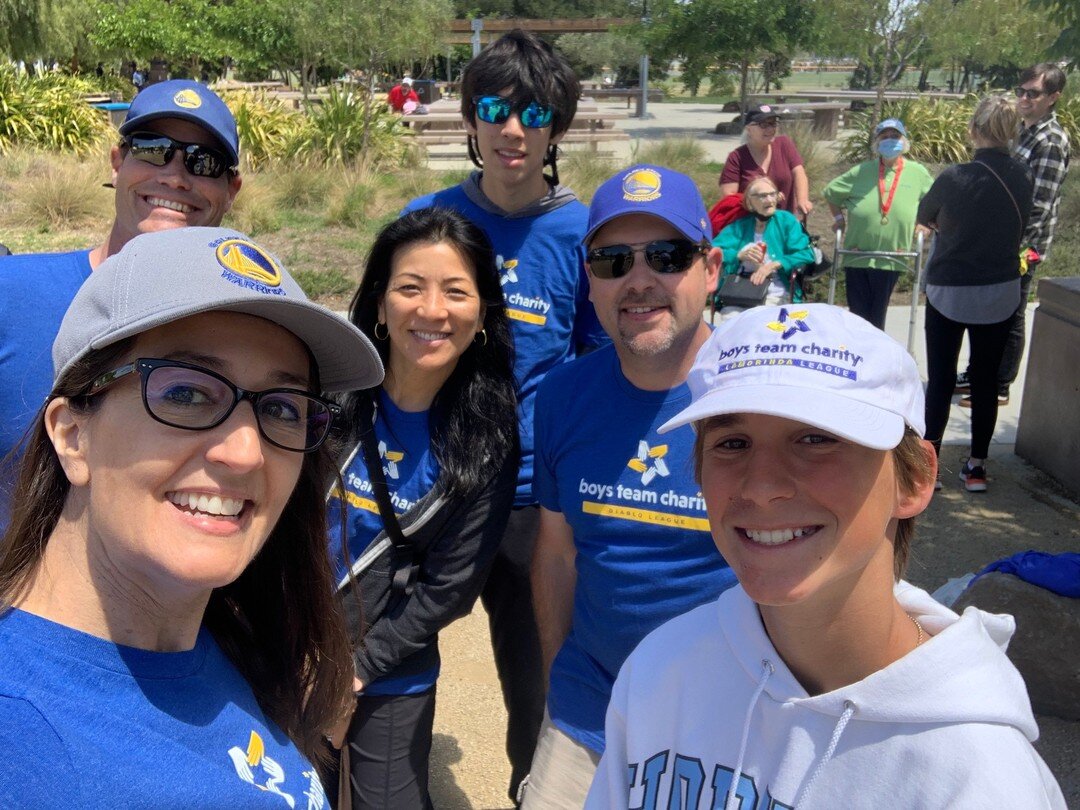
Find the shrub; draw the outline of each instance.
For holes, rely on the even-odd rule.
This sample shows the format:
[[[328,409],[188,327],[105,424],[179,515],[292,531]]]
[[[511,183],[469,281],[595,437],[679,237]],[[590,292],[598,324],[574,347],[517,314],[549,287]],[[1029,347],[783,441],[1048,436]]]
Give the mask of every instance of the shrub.
[[[334,88],[321,104],[313,105],[310,114],[313,127],[310,140],[294,142],[290,156],[302,157],[312,153],[329,163],[345,164],[362,156],[369,165],[417,165],[420,152],[407,140],[412,137],[410,131],[400,125],[399,117],[388,112],[384,104],[361,89],[340,90]]]
[[[257,173],[249,175],[245,178],[241,192],[237,195],[226,219],[227,225],[251,236],[274,232],[281,228],[282,219],[272,176]]]
[[[614,160],[587,149],[567,152],[559,157],[560,180],[575,191],[582,202],[587,205],[597,187],[617,170],[618,166]]]
[[[294,145],[310,139],[312,128],[310,119],[304,114],[290,110],[278,100],[247,92],[235,91],[224,93],[223,97],[236,119],[241,148],[241,158],[249,169],[258,169],[272,161],[284,158],[294,149]]]
[[[99,161],[76,162],[53,157],[32,162],[28,173],[23,182],[13,184],[10,193],[10,207],[5,218],[17,225],[40,230],[76,228],[112,215],[112,200],[108,191],[102,187],[103,168],[107,163]]]
[[[19,73],[12,65],[0,64],[0,154],[5,154],[14,146],[19,145],[86,154],[102,143],[112,131],[104,115],[86,103],[83,97],[94,92],[94,88],[85,80],[61,74],[49,74],[38,79]]]
[[[886,103],[882,117],[896,117],[903,121],[908,132],[911,148],[908,154],[912,159],[928,164],[948,164],[965,162],[971,158],[972,153],[966,125],[979,98],[972,95],[959,102],[939,100],[905,100]],[[843,161],[854,163],[871,158],[874,121],[872,110],[853,114],[849,127],[857,130],[841,142],[840,156]]]

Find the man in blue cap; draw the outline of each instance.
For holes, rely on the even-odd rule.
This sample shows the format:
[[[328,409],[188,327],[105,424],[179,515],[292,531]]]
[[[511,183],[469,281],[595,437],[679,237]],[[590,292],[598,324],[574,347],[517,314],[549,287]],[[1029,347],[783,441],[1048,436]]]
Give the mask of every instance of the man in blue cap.
[[[546,715],[524,793],[524,808],[581,808],[604,745],[604,718],[614,679],[623,661],[645,635],[672,617],[714,598],[735,579],[712,542],[700,488],[693,479],[691,433],[659,437],[657,429],[691,401],[686,377],[711,328],[701,319],[707,296],[716,287],[723,254],[711,245],[711,226],[699,192],[689,177],[662,167],[641,165],[622,171],[602,184],[592,199],[585,242],[591,301],[612,344],[551,370],[540,385],[535,408],[536,451],[534,493],[541,506],[539,531],[533,559],[532,584],[546,671],[550,672]]]
[[[92,249],[65,253],[11,256],[0,259],[0,402],[0,460],[14,449],[50,390],[52,376],[51,347],[64,313],[79,287],[96,267],[140,233],[190,226],[218,226],[240,188],[237,123],[225,103],[204,85],[188,80],[172,80],[150,86],[136,96],[120,129],[121,141],[111,149],[112,186],[115,190],[115,216],[105,242]],[[0,529],[7,523],[7,494],[13,473],[13,458],[0,464]]]

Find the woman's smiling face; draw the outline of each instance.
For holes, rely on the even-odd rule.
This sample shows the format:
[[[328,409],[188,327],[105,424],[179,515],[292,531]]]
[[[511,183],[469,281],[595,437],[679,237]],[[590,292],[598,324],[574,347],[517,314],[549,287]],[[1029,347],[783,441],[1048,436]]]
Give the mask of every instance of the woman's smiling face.
[[[298,480],[304,455],[272,446],[260,434],[250,402],[240,402],[222,424],[207,430],[186,430],[157,423],[143,407],[139,375],[133,373],[101,394],[99,405],[86,414],[68,410],[62,399],[49,406],[75,426],[69,434],[53,432],[54,446],[61,435],[69,444],[56,447],[72,486],[65,509],[72,507],[86,527],[91,572],[122,581],[160,602],[197,597],[235,580],[261,549],[280,516]],[[138,336],[126,362],[142,357],[179,360],[212,369],[248,391],[285,387],[308,390],[312,365],[305,345],[286,329],[256,316],[229,312],[207,312],[153,329]]]

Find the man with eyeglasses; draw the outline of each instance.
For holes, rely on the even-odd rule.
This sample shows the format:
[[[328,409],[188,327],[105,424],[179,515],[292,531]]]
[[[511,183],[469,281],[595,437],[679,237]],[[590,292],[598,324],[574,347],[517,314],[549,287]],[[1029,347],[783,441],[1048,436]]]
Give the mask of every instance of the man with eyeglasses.
[[[105,241],[94,249],[55,254],[28,254],[0,258],[0,460],[15,448],[50,390],[52,378],[51,347],[63,316],[75,294],[94,269],[140,233],[197,225],[218,226],[242,185],[238,167],[238,137],[235,120],[223,100],[204,86],[193,81],[175,80],[151,85],[136,96],[120,129],[121,141],[111,149],[112,186],[115,190],[115,216]],[[7,523],[7,495],[12,483],[14,456],[0,466],[0,529]]]
[[[688,429],[661,437],[656,430],[690,402],[687,373],[711,329],[701,318],[707,297],[717,284],[723,253],[711,245],[711,226],[700,193],[689,177],[660,166],[638,165],[607,180],[593,196],[585,241],[591,300],[612,344],[551,371],[542,384],[536,401],[536,466],[534,489],[542,509],[533,565],[533,588],[549,685],[547,713],[524,796],[524,809],[581,808],[604,746],[604,720],[613,682],[623,661],[644,636],[668,619],[713,599],[736,580],[712,541],[700,488],[694,478],[692,460],[694,433]]]
[[[1021,276],[1021,301],[1011,320],[1009,333],[998,373],[998,405],[1008,405],[1011,385],[1018,375],[1026,338],[1025,321],[1029,293],[1038,265],[1048,257],[1058,216],[1061,187],[1068,173],[1070,147],[1068,135],[1057,119],[1054,107],[1067,81],[1064,72],[1054,63],[1040,63],[1021,72],[1019,85],[1015,91],[1018,111],[1022,120],[1021,130],[1014,150],[1015,156],[1029,164],[1034,178],[1034,198],[1022,245],[1030,249],[1027,259],[1027,272]],[[959,404],[963,407],[972,407],[967,371],[958,375],[957,391],[964,394]]]
[[[495,660],[508,713],[507,750],[511,765],[510,798],[516,802],[519,786],[528,771],[543,714],[544,698],[540,649],[530,590],[529,567],[539,512],[532,494],[533,452],[533,407],[536,389],[546,373],[586,349],[607,342],[589,302],[581,245],[588,213],[572,191],[558,183],[557,146],[575,116],[581,86],[565,58],[532,33],[515,29],[491,44],[467,64],[462,78],[461,103],[468,153],[478,170],[459,185],[411,201],[405,211],[431,206],[450,207],[466,216],[486,233],[493,245],[515,344],[515,375],[518,386],[522,457],[515,502],[505,535],[480,598],[488,614]]]

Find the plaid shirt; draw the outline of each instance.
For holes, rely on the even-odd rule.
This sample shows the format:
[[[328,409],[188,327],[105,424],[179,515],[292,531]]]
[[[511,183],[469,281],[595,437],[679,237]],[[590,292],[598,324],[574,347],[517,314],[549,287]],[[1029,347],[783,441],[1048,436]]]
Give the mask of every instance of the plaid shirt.
[[[1067,175],[1069,160],[1069,140],[1067,134],[1058,122],[1055,114],[1052,110],[1049,115],[1030,127],[1021,126],[1021,131],[1015,151],[1016,157],[1028,164],[1034,174],[1034,196],[1029,222],[1023,238],[1024,244],[1031,245],[1044,259],[1049,251],[1058,215],[1061,185]]]

